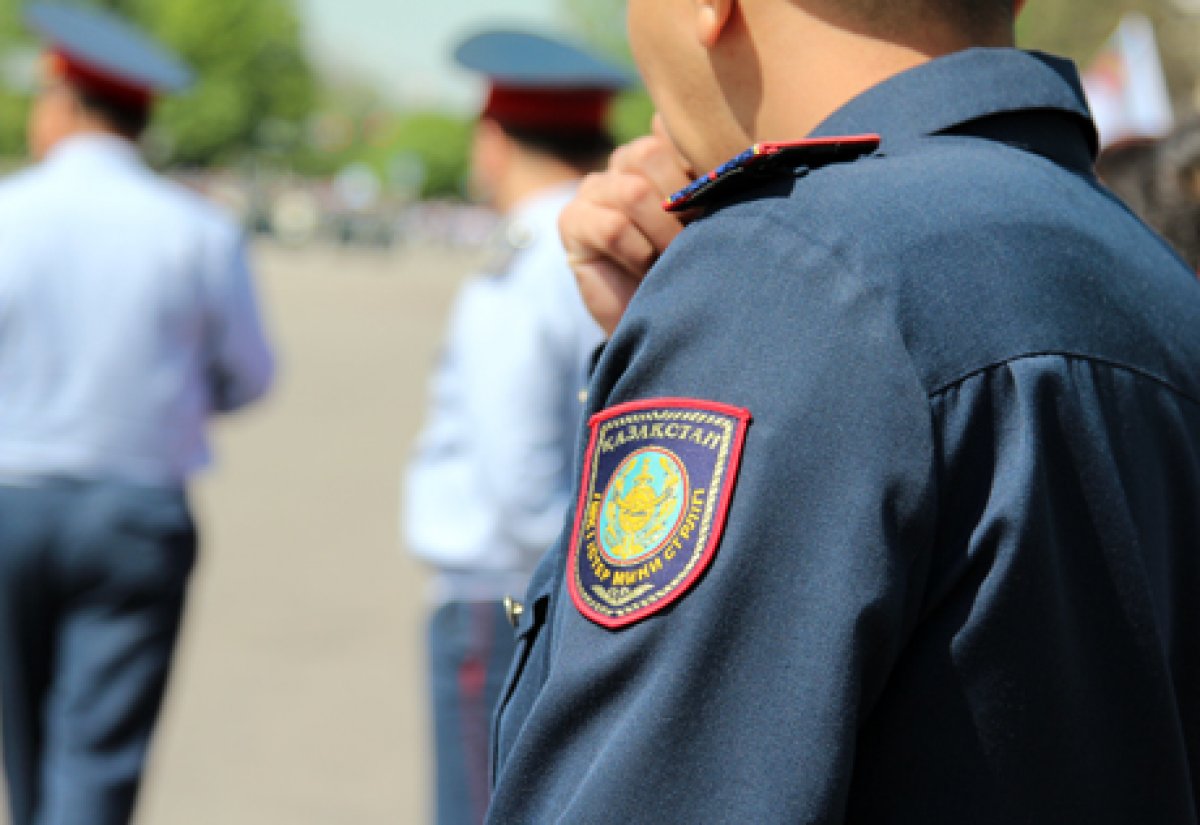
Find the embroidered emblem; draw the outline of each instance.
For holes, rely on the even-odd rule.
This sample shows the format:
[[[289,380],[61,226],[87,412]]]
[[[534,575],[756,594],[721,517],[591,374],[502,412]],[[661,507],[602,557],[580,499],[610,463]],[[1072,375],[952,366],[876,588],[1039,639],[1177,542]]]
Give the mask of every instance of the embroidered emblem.
[[[578,609],[589,619],[611,629],[627,626],[665,608],[683,595],[706,570],[716,552],[735,480],[749,416],[747,411],[707,401],[661,399],[621,405],[593,417],[571,547],[568,575],[570,593]]]
[[[814,169],[837,163],[853,161],[873,152],[879,147],[881,140],[877,135],[816,138],[788,143],[758,143],[703,177],[698,179],[665,201],[663,207],[668,213],[706,207],[719,197],[727,196],[760,180],[780,174],[784,170],[790,173],[800,169]]]

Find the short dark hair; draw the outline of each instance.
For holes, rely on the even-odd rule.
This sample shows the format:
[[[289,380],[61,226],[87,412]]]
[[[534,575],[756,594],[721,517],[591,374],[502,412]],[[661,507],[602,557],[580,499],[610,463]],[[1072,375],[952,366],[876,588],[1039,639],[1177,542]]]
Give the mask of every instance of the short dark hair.
[[[898,32],[935,20],[948,21],[964,32],[985,39],[999,31],[1011,28],[1014,21],[1015,0],[821,0],[830,9],[837,8],[868,24],[875,30]]]
[[[151,106],[114,100],[83,88],[74,87],[75,96],[81,107],[123,136],[132,140],[137,140],[143,135],[149,125],[151,117]]]
[[[519,127],[499,122],[499,126],[508,137],[528,150],[555,158],[582,173],[597,171],[603,168],[615,147],[615,142],[609,134],[600,130],[550,130],[539,128]]]

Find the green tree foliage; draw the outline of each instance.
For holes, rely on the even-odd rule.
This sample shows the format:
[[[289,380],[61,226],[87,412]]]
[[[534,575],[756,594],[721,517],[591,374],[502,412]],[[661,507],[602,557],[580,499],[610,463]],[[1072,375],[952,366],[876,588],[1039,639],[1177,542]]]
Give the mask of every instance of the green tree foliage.
[[[197,72],[198,83],[190,92],[163,102],[154,127],[168,160],[194,165],[207,165],[226,161],[256,150],[290,151],[299,139],[316,95],[316,83],[302,45],[301,28],[293,0],[94,0],[90,4],[116,11],[139,24],[187,60]],[[9,116],[23,114],[23,96],[9,89],[0,95],[0,151],[8,155],[22,150],[21,130]],[[18,0],[0,0],[0,49],[31,42],[20,22]]]
[[[617,58],[631,63],[625,27],[625,10],[626,0],[562,0],[563,10],[572,27],[592,45],[605,53]]]
[[[1018,39],[1021,46],[1065,55],[1085,64],[1116,27],[1123,7],[1138,6],[1137,2],[1126,3],[1118,0],[1036,0],[1028,4],[1018,23]],[[1081,13],[1086,2],[1086,13]]]
[[[562,0],[562,10],[571,28],[591,47],[634,70],[633,60],[629,50],[625,25],[625,0]],[[610,125],[617,141],[622,143],[649,132],[653,106],[645,90],[639,87],[621,94],[614,107]]]
[[[467,116],[432,110],[397,112],[392,104],[382,96],[378,88],[350,78],[343,78],[340,82],[322,89],[306,135],[305,148],[291,158],[295,171],[305,175],[322,177],[333,175],[350,164],[366,162],[388,185],[408,189],[414,165],[419,167],[422,180],[419,194],[426,197],[462,196],[474,119]]]
[[[618,143],[624,143],[649,132],[654,111],[654,106],[648,95],[643,89],[638,88],[622,93],[614,104],[609,124],[613,134]]]
[[[1030,0],[1017,26],[1020,46],[1066,55],[1086,67],[1116,29],[1123,14],[1134,11],[1146,14],[1154,23],[1171,92],[1180,108],[1193,107],[1196,81],[1200,73],[1200,53],[1195,46],[1200,32],[1200,15],[1185,13],[1184,4],[1168,0]]]
[[[426,112],[410,115],[402,119],[387,146],[388,157],[404,154],[420,158],[425,168],[424,197],[458,195],[463,193],[473,125],[469,120],[435,112]]]
[[[29,58],[28,36],[21,21],[20,7],[17,0],[0,0],[0,60],[4,64],[3,82],[0,86],[0,157],[19,157],[24,153],[25,141],[25,123],[28,111],[28,95],[19,86],[24,79],[16,76],[23,56]]]
[[[300,25],[292,0],[122,0],[134,16],[196,68],[199,82],[189,94],[164,102],[160,124],[176,161],[201,165],[225,160],[251,149],[285,151],[293,149],[315,100],[316,84],[301,42]]]

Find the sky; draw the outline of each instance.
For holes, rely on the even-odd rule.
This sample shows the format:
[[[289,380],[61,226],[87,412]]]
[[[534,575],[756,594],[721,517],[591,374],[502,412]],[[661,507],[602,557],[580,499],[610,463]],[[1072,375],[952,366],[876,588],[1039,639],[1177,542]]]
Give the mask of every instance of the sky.
[[[455,66],[449,57],[458,39],[490,24],[526,24],[546,32],[562,31],[566,21],[561,13],[561,0],[358,0],[297,0],[297,5],[306,22],[308,41],[320,66],[370,81],[396,102],[413,104],[446,103],[462,110],[471,107],[479,97],[479,81]]]

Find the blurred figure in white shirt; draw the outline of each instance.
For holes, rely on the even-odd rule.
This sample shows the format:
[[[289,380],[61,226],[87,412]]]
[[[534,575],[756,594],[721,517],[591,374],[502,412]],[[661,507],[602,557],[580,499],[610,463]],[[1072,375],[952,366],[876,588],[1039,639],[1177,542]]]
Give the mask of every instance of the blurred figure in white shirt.
[[[135,143],[149,122],[155,93],[180,89],[191,81],[188,69],[119,19],[74,7],[38,4],[27,8],[28,21],[48,41],[42,84],[30,119],[30,145],[38,164],[0,184],[0,687],[5,765],[12,825],[124,825],[132,815],[148,744],[164,693],[196,552],[196,536],[185,491],[187,479],[210,461],[204,426],[211,415],[243,408],[266,392],[273,376],[272,356],[261,327],[239,227],[200,199],[157,177],[142,161]]]
[[[525,33],[493,31],[466,40],[455,53],[459,63],[490,78],[490,90],[476,129],[472,162],[473,182],[484,199],[505,217],[498,261],[463,287],[452,311],[444,354],[433,381],[427,424],[407,471],[403,532],[409,549],[436,569],[429,646],[436,757],[436,822],[440,825],[475,825],[483,820],[489,796],[488,762],[491,718],[515,645],[516,602],[506,611],[503,599],[523,594],[536,563],[561,531],[570,491],[589,359],[603,339],[580,299],[557,232],[557,219],[584,174],[603,166],[614,145],[604,124],[614,93],[632,82],[627,72],[568,44]]]

